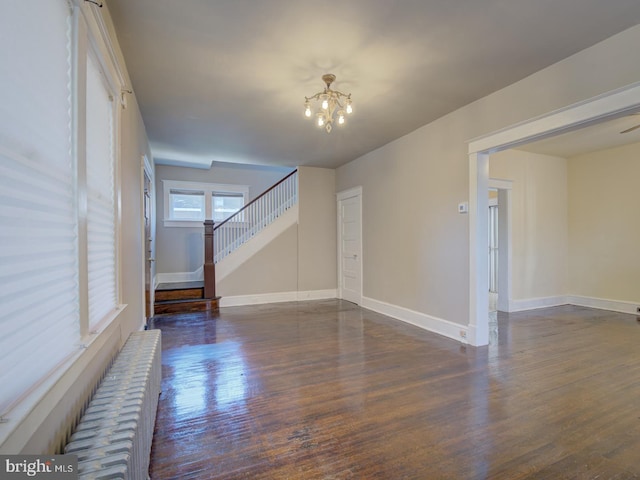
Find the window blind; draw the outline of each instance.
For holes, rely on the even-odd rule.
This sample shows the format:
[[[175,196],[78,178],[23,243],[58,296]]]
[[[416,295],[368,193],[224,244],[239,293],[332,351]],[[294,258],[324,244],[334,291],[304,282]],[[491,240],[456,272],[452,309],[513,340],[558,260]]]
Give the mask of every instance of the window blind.
[[[87,172],[87,238],[89,330],[93,330],[117,305],[116,280],[116,247],[114,173],[114,147],[113,121],[114,111],[113,100],[106,85],[97,62],[90,53],[87,58],[86,130],[87,148],[86,164]]]
[[[21,0],[3,0],[0,21],[0,89],[4,93],[0,108],[0,306],[0,416],[42,380],[52,376],[57,366],[80,349],[79,341],[77,215],[75,197],[75,171],[71,150],[71,10],[65,0],[52,0],[35,4]]]

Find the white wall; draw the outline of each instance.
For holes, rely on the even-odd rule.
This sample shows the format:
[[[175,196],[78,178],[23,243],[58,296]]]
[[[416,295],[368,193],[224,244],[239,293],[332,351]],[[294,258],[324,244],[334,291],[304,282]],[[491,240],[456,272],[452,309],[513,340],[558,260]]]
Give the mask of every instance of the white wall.
[[[293,225],[223,279],[216,282],[216,294],[222,297],[252,295],[285,292],[296,292],[298,288],[297,264],[298,236],[298,225]]]
[[[277,301],[299,298],[295,294],[301,291],[303,296],[309,295],[313,298],[334,296],[337,283],[336,265],[337,224],[336,216],[335,171],[331,169],[308,167],[298,167],[298,223],[281,234],[255,255],[230,274],[217,282],[217,294],[223,297],[223,305],[227,296],[236,297],[232,302]],[[241,299],[252,295],[260,297]]]
[[[636,47],[640,42],[640,26],[636,26],[437,120],[337,169],[336,190],[340,191],[357,186],[363,186],[363,295],[427,315],[462,325],[469,323],[469,231],[468,216],[457,214],[456,204],[467,199],[469,189],[468,140],[640,80],[640,62],[628,61],[637,55]]]
[[[511,220],[512,236],[512,299],[517,300],[564,296],[568,293],[568,262],[567,258],[568,244],[568,220],[567,159],[515,150],[507,150],[490,156],[490,178],[512,180],[511,200],[512,210]],[[499,214],[499,222],[504,219]]]
[[[215,183],[245,185],[249,186],[249,200],[256,197],[288,174],[292,169],[238,164],[225,164],[215,162],[209,170],[173,166],[157,165],[155,170],[157,223],[156,228],[156,273],[194,272],[202,266],[204,260],[203,239],[203,227],[194,228],[186,227],[165,227],[162,220],[164,216],[163,180],[174,180],[207,183]]]
[[[336,217],[335,170],[311,167],[298,167],[298,224],[278,236],[263,249],[223,279],[218,279],[216,293],[223,297],[237,297],[298,292],[320,291],[325,292],[336,289]],[[168,166],[156,166],[157,207],[159,218],[163,216],[162,179],[250,185],[250,197],[253,198],[285,176],[289,170],[269,169],[264,166],[230,165],[215,165],[210,171]],[[160,219],[157,227],[157,252],[158,273],[193,272],[202,266],[203,258],[202,228],[163,227]],[[269,297],[262,296],[262,300],[269,301]]]
[[[335,185],[335,170],[322,168],[308,167],[298,167],[299,187],[298,263],[298,291],[307,291],[336,289],[337,281],[337,229]]]
[[[638,209],[640,202],[638,198],[640,173],[640,142],[630,145],[576,156],[569,159],[569,237],[570,247],[568,253],[570,274],[569,279],[571,293],[578,296],[640,304],[640,216]]]

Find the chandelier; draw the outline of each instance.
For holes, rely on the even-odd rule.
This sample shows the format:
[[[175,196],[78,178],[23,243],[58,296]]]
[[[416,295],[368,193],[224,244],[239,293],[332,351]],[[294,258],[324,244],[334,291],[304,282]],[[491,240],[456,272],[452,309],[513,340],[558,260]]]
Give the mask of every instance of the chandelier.
[[[343,125],[346,121],[345,116],[352,113],[352,107],[351,94],[345,94],[339,91],[330,89],[331,84],[337,78],[332,74],[326,74],[321,77],[327,86],[324,90],[309,97],[305,97],[305,116],[309,118],[312,116],[311,103],[311,99],[320,102],[320,110],[315,114],[317,127],[323,127],[327,133],[331,132],[334,119],[334,115],[336,115],[338,125]]]

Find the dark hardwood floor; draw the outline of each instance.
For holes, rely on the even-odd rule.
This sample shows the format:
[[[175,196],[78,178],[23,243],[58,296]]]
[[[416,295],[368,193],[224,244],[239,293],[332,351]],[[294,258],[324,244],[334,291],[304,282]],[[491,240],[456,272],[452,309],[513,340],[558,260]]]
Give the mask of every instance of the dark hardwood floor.
[[[219,314],[195,313],[160,317],[154,324],[163,331],[163,391],[160,398],[150,469],[151,479],[581,479],[640,479],[640,325],[635,316],[568,306],[500,316],[492,346],[475,349],[339,300],[243,307],[221,308]]]

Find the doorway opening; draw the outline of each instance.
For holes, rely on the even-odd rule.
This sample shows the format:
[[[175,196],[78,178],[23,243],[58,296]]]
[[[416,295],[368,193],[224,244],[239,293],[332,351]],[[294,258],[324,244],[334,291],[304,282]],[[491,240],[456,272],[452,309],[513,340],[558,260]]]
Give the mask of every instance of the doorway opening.
[[[630,85],[550,113],[544,116],[512,126],[469,142],[469,213],[470,231],[469,272],[470,284],[468,340],[473,346],[487,345],[489,341],[488,269],[488,223],[489,159],[490,154],[592,125],[637,111],[640,107],[640,81]]]

